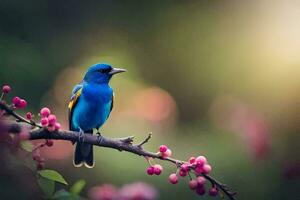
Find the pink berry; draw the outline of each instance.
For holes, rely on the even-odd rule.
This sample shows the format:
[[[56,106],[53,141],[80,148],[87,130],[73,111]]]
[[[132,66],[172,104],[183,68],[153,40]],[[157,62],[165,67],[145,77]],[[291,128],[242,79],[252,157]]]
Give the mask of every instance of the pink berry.
[[[189,186],[191,190],[195,190],[198,186],[198,182],[196,180],[192,180],[189,182]]]
[[[49,108],[45,107],[41,109],[40,112],[41,116],[44,117],[48,117],[49,116],[51,112]]]
[[[11,91],[11,87],[8,85],[4,85],[2,88],[2,92],[6,94],[10,92]]]
[[[29,120],[32,120],[32,116],[33,116],[31,112],[27,112],[26,114],[26,118]]]
[[[17,108],[19,104],[21,99],[21,98],[17,96],[13,98],[12,102]]]
[[[196,162],[197,166],[203,166],[207,161],[205,157],[203,156],[199,156],[196,158]]]
[[[51,125],[55,125],[56,121],[56,116],[52,114],[51,113],[48,117],[49,124]]]
[[[198,195],[202,195],[201,196],[205,194],[205,188],[203,187],[198,187],[196,188],[196,192]]]
[[[198,166],[194,169],[197,175],[200,175],[202,172],[203,174],[203,168],[199,166]]]
[[[169,178],[169,182],[173,184],[177,184],[178,182],[178,178],[176,174],[174,173],[170,175]]]
[[[159,175],[160,175],[163,169],[161,165],[157,164],[153,166],[154,170],[154,174]]]
[[[151,166],[146,169],[148,170],[146,170],[148,175],[153,175],[154,173],[154,167]]]
[[[205,174],[209,174],[212,169],[210,165],[209,164],[205,164],[203,167],[203,173]]]
[[[211,189],[210,187],[209,194],[211,196],[217,196],[218,195],[218,191],[217,188],[213,187]]]
[[[189,171],[189,165],[186,163],[185,163],[180,166],[180,167],[182,171],[187,172]]]
[[[55,124],[55,130],[59,130],[61,128],[61,124],[57,122]]]
[[[168,150],[162,154],[162,157],[165,158],[170,157],[172,155],[172,151],[170,149],[166,149]]]
[[[204,186],[206,182],[206,179],[204,177],[200,176],[198,176],[196,180],[197,180],[198,186]]]
[[[49,147],[53,146],[54,143],[53,140],[46,140],[46,145]]]
[[[17,107],[21,108],[25,108],[27,105],[27,104],[26,100],[22,99],[21,99]]]
[[[159,147],[159,151],[162,153],[165,153],[168,149],[166,145],[162,145]]]
[[[48,125],[47,130],[50,132],[52,132],[56,130],[55,125],[49,124]]]
[[[187,171],[180,170],[179,172],[179,176],[183,177],[187,176]]]
[[[191,164],[195,163],[196,159],[195,157],[190,157],[189,162]]]
[[[49,123],[48,118],[44,117],[45,118],[42,118],[40,122],[43,127],[49,126],[48,125]]]

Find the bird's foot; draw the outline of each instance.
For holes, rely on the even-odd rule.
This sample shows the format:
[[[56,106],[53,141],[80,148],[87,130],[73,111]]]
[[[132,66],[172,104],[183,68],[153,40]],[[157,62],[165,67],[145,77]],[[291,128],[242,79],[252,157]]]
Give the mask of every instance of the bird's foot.
[[[79,141],[80,143],[84,143],[84,131],[80,129],[79,134]]]
[[[100,143],[101,143],[102,139],[102,136],[100,132],[98,132],[97,135],[97,142]]]

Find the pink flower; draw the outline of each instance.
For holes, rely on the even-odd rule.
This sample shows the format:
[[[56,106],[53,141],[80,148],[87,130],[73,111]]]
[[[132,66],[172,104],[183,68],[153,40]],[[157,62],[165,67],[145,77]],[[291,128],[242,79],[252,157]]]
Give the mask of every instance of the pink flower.
[[[155,189],[151,186],[145,183],[141,182],[137,182],[132,184],[126,185],[121,188],[118,193],[118,198],[115,199],[119,200],[155,200],[157,197],[157,193]]]
[[[93,200],[115,200],[117,195],[117,189],[112,185],[108,184],[104,184],[104,185],[94,187],[89,190],[88,193],[89,198]]]

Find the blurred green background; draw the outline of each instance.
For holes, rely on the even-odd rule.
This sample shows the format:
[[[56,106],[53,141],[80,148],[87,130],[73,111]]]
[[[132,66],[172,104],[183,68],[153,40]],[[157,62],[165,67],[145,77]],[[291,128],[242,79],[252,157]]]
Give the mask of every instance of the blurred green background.
[[[155,152],[160,144],[166,144],[172,149],[174,157],[185,160],[192,156],[205,155],[213,168],[212,175],[238,192],[238,199],[300,199],[300,158],[299,154],[300,84],[300,4],[296,1],[108,1],[76,1],[42,0],[38,1],[0,0],[0,84],[11,84],[14,94],[26,98],[29,104],[27,109],[37,113],[41,107],[48,106],[56,113],[64,128],[67,128],[67,103],[73,86],[80,81],[88,67],[94,63],[103,62],[127,69],[127,73],[114,77],[111,83],[116,95],[115,106],[110,118],[103,128],[102,134],[113,137],[136,135],[137,140],[144,138],[149,132],[153,132],[153,140],[144,147]],[[94,169],[74,168],[72,164],[72,145],[64,142],[56,142],[53,148],[44,149],[43,153],[47,159],[46,166],[61,172],[70,183],[82,178],[88,183],[85,193],[90,186],[106,183],[110,183],[118,186],[141,180],[153,185],[159,191],[159,199],[196,199],[200,198],[187,188],[187,179],[181,179],[179,184],[175,186],[168,184],[167,176],[175,171],[174,166],[162,163],[165,169],[161,177],[148,177],[145,172],[147,164],[143,158],[109,149],[96,148],[96,165]],[[21,179],[26,173],[30,178],[30,173],[25,168],[15,166],[8,171],[1,171],[0,192],[4,199],[31,199],[40,198],[41,194],[33,178]],[[211,199],[206,196],[201,199]]]

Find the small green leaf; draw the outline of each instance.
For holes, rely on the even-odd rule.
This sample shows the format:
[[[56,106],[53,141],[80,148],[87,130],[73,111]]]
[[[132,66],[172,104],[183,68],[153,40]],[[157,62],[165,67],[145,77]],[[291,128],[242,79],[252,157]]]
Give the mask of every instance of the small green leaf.
[[[63,176],[56,171],[54,170],[41,170],[37,172],[43,177],[50,180],[58,182],[63,184],[68,185],[68,184],[63,177]]]
[[[85,186],[86,184],[85,180],[81,179],[82,180],[79,180],[73,184],[74,185],[70,188],[70,192],[75,195],[79,195],[82,190]]]
[[[40,176],[37,180],[37,182],[39,186],[43,192],[45,194],[46,198],[50,198],[53,194],[55,189],[55,182],[51,180],[41,177]]]
[[[33,148],[33,144],[29,141],[22,141],[20,145],[20,147],[24,150],[28,152],[32,152]]]

